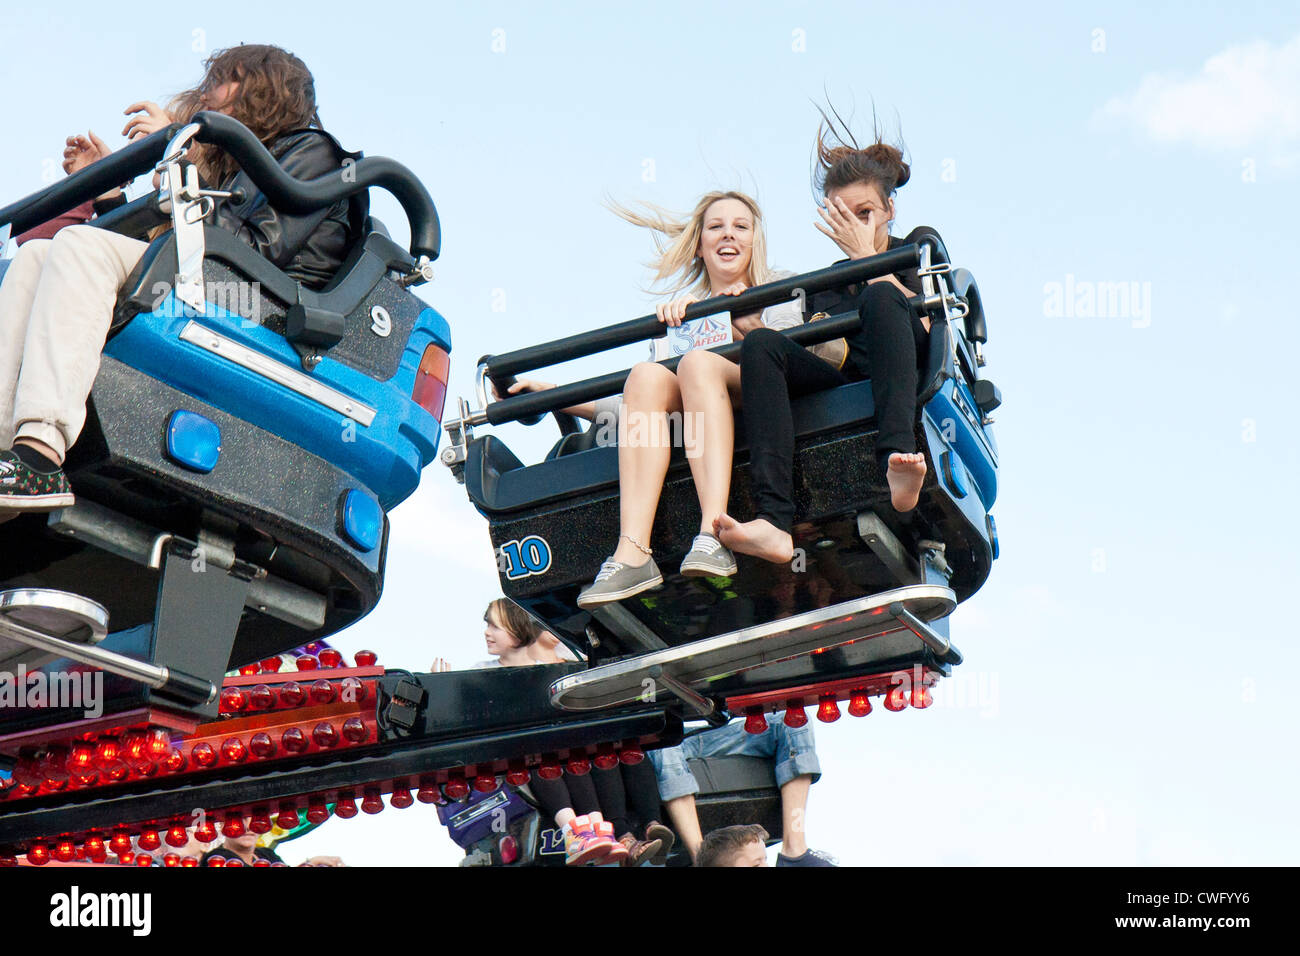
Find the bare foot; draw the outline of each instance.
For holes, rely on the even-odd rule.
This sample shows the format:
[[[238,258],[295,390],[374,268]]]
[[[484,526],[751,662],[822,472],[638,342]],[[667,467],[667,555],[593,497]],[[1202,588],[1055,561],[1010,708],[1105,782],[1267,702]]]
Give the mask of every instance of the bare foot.
[[[891,454],[888,460],[887,479],[891,493],[892,506],[899,512],[903,513],[913,510],[917,505],[925,474],[927,470],[924,455],[919,453],[896,453]]]
[[[790,534],[779,529],[766,520],[761,518],[742,524],[725,513],[714,520],[714,534],[732,551],[758,557],[773,563],[781,564],[790,562],[793,557],[793,541]]]

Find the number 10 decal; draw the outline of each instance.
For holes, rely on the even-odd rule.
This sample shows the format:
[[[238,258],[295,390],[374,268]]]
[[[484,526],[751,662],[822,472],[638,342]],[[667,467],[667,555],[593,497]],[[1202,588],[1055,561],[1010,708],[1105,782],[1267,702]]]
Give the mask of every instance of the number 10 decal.
[[[506,542],[497,550],[498,568],[508,579],[513,580],[537,574],[543,574],[550,568],[552,558],[549,544],[539,536],[531,535],[522,539]]]

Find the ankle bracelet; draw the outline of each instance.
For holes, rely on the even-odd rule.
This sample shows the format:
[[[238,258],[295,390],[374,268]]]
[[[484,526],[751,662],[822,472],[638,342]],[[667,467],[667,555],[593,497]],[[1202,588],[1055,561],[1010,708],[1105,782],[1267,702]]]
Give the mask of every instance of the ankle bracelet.
[[[634,538],[624,534],[620,534],[620,538],[628,540],[631,544],[644,554],[648,556],[652,556],[652,549],[644,546]]]

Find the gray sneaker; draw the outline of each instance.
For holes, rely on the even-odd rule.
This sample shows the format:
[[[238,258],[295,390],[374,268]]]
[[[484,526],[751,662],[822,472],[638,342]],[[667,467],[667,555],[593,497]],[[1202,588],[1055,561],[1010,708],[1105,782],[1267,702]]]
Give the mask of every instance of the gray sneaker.
[[[662,575],[652,557],[641,567],[630,567],[611,558],[603,563],[595,581],[579,594],[577,601],[579,607],[587,609],[623,600],[661,585],[663,581]]]
[[[711,534],[701,533],[695,537],[691,549],[682,562],[680,572],[685,576],[696,576],[707,577],[736,575],[738,568],[734,554]]]

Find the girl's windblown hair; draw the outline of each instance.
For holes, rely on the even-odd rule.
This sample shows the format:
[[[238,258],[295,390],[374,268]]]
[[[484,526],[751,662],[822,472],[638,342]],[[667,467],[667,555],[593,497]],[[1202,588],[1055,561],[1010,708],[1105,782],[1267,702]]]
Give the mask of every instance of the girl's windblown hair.
[[[889,200],[898,188],[906,184],[910,177],[910,166],[904,159],[905,144],[892,145],[885,143],[873,109],[872,131],[874,142],[862,148],[849,128],[848,124],[831,105],[828,111],[818,106],[823,121],[819,126],[813,172],[814,189],[823,195],[834,189],[861,182],[875,185],[885,200]]]
[[[663,295],[688,292],[699,299],[710,295],[704,260],[697,254],[703,232],[706,212],[713,203],[725,199],[737,200],[748,208],[753,219],[753,242],[751,259],[746,279],[750,287],[768,282],[771,273],[768,267],[765,234],[761,211],[756,201],[746,194],[736,191],[715,191],[703,195],[688,217],[683,218],[650,203],[640,203],[645,212],[635,211],[612,201],[606,201],[607,207],[625,221],[652,231],[658,255],[648,265],[655,273],[655,283],[675,279],[668,288],[659,290]]]

